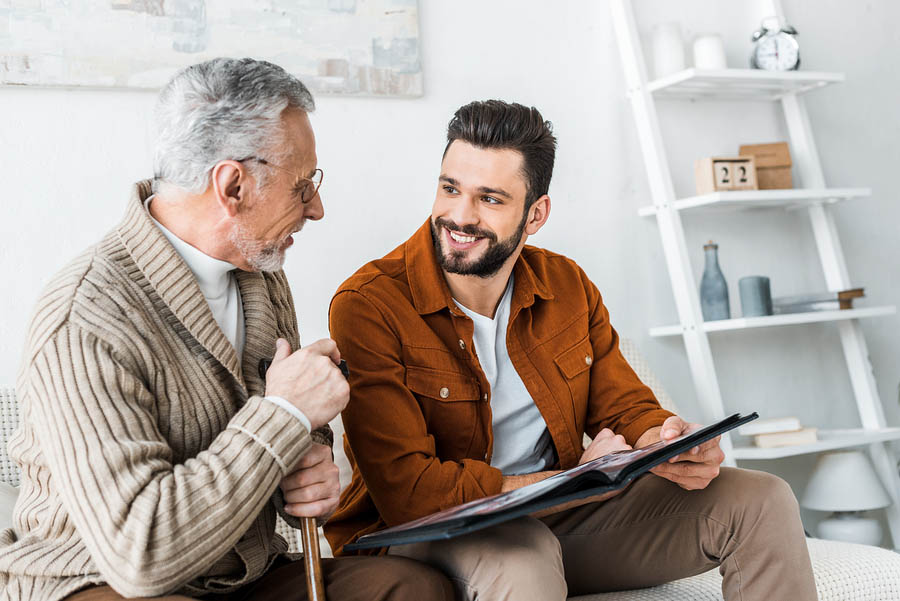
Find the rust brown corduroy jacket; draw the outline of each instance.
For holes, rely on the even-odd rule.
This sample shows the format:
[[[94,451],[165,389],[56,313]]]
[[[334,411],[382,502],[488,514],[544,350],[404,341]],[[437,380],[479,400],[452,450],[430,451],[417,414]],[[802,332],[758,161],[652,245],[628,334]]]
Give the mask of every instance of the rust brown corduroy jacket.
[[[409,240],[381,259],[363,266],[339,288],[330,306],[330,330],[350,368],[351,399],[343,414],[345,448],[353,469],[352,482],[342,495],[339,508],[324,529],[336,554],[357,537],[501,491],[502,473],[490,465],[492,446],[491,390],[473,349],[473,322],[455,305],[434,253],[428,221]],[[597,288],[571,259],[526,245],[514,268],[514,286],[506,344],[513,364],[547,424],[562,470],[576,466],[583,451],[583,433],[592,437],[605,426],[624,436],[631,445],[647,429],[660,425],[671,413],[661,408],[649,388],[643,385],[618,350],[618,338]]]

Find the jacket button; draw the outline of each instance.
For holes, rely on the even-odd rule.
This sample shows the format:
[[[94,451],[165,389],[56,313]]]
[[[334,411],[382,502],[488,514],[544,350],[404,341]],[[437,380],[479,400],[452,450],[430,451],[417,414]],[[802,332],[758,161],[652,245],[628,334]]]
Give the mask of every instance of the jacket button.
[[[592,364],[592,360],[591,356],[587,355],[584,360],[586,364],[586,365],[590,366]]]
[[[441,398],[445,399],[449,397],[449,389],[446,387],[442,387],[439,392]]]
[[[466,345],[464,341],[465,340],[459,339],[458,343],[460,348],[463,350],[467,349],[466,348]]]

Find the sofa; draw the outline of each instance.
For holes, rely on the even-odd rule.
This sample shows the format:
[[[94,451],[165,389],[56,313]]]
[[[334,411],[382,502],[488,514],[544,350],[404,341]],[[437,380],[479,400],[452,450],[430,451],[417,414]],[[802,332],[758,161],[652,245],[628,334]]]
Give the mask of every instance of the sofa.
[[[855,544],[809,538],[808,542],[818,594],[821,601],[900,601],[900,555],[891,550]],[[721,575],[714,569],[705,573],[651,588],[604,593],[570,598],[570,601],[721,601]],[[0,494],[0,528],[9,528],[19,480],[18,470],[6,453],[6,444],[18,422],[18,410],[13,389],[0,389]],[[633,342],[622,338],[620,345],[622,352],[643,382],[651,388],[664,407],[677,412],[675,405],[638,351]],[[346,487],[350,477],[350,468],[340,442],[335,445],[335,460],[341,471],[341,485]],[[290,542],[292,552],[299,549],[299,533],[294,531],[279,518],[278,531]],[[336,441],[342,440],[343,430],[339,418],[332,423]],[[332,554],[321,531],[319,536],[323,558]]]

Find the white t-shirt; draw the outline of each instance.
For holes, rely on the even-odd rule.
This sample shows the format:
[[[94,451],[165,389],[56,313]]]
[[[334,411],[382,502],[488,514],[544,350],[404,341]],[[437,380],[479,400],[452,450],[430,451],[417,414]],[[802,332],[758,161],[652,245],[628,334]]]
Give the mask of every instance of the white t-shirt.
[[[545,470],[555,462],[555,453],[546,423],[511,361],[507,349],[506,339],[514,281],[512,275],[493,319],[482,315],[463,306],[457,300],[457,304],[474,322],[474,343],[479,362],[490,385],[491,393],[492,424],[494,442],[491,465],[501,470],[504,475],[519,475]]]

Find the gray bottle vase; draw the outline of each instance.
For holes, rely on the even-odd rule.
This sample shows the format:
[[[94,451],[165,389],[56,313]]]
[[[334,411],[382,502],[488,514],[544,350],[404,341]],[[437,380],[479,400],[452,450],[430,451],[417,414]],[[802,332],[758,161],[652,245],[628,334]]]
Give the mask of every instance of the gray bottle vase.
[[[705,266],[701,281],[700,292],[701,309],[704,321],[730,319],[730,309],[727,284],[718,262],[718,245],[711,241],[704,246]]]

